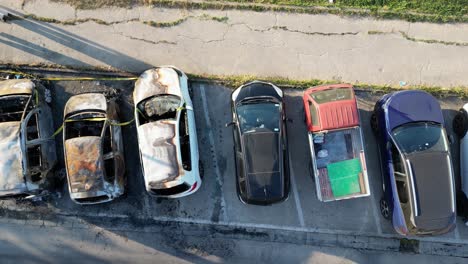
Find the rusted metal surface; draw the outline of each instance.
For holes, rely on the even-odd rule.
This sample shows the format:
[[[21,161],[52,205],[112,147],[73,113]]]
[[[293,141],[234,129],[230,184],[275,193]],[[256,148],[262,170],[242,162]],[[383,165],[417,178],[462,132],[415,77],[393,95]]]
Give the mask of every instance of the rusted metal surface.
[[[159,122],[147,123],[138,127],[138,136],[142,162],[143,168],[145,172],[145,178],[146,186],[151,186],[157,188],[166,187],[165,183],[172,181],[183,174],[184,172],[178,160],[177,150],[179,142],[177,138],[176,127],[175,121],[161,121]]]
[[[56,152],[54,139],[50,137],[54,131],[51,116],[52,116],[50,107],[45,102],[45,87],[39,83],[35,83],[27,79],[10,80],[0,81],[0,96],[6,96],[13,97],[16,95],[22,96],[27,95],[32,95],[28,102],[29,106],[25,105],[20,121],[16,122],[0,122],[0,141],[2,141],[0,149],[1,156],[0,163],[0,196],[4,196],[23,193],[30,194],[37,194],[49,186],[48,176],[56,163]],[[4,111],[4,114],[8,114],[12,106],[0,105],[0,111]],[[32,157],[34,162],[30,163]]]
[[[35,85],[31,80],[25,79],[14,79],[10,80],[5,80],[0,82],[0,96],[12,94],[32,94],[35,87]]]
[[[66,106],[64,116],[77,111],[85,111],[87,115],[77,114],[71,115],[65,118],[71,118],[72,122],[65,122],[64,131],[64,149],[69,186],[70,196],[73,201],[82,204],[95,204],[110,201],[124,193],[126,180],[125,179],[125,166],[123,152],[123,146],[121,128],[118,126],[111,126],[112,123],[119,123],[117,111],[117,105],[112,101],[108,102],[103,94],[96,93],[88,93],[74,96],[69,99]],[[81,125],[74,128],[87,133],[75,133],[68,136],[66,132],[68,126],[72,126],[83,119],[89,122],[102,122],[102,127],[96,136],[90,136],[89,131],[90,125]],[[102,121],[103,113],[96,112],[96,110],[102,110],[106,111],[107,121]],[[107,162],[112,165],[111,169],[107,168]],[[96,121],[92,121],[94,116],[96,117]],[[104,153],[105,148],[110,151]],[[111,133],[105,133],[108,129]]]
[[[134,103],[137,104],[143,100],[149,97],[160,94],[171,94],[176,95],[180,97],[181,95],[179,79],[179,76],[175,70],[171,68],[166,67],[162,68],[157,68],[148,70],[142,73],[139,78],[135,84],[134,97]]]
[[[103,186],[104,169],[102,155],[101,142],[102,144],[101,138],[97,137],[81,137],[70,139],[65,141],[66,161],[67,171],[71,193],[82,192],[90,192],[102,190]]]
[[[0,164],[0,193],[11,194],[22,191],[26,188],[23,174],[22,161],[22,153],[20,143],[20,122],[7,122],[3,123],[0,123],[0,151],[1,155]]]
[[[76,95],[70,98],[65,105],[64,116],[71,113],[79,111],[88,110],[98,110],[107,111],[107,103],[106,99],[104,95],[99,93],[89,93],[85,94]]]

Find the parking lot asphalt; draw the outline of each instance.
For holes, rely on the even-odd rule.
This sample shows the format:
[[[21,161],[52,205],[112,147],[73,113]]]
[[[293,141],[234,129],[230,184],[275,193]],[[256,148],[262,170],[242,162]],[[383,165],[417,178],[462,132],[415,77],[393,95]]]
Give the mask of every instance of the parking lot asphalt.
[[[126,173],[128,182],[126,195],[106,204],[87,206],[76,205],[69,198],[66,182],[59,183],[57,192],[52,194],[46,202],[34,204],[8,200],[0,200],[0,208],[27,211],[42,211],[47,210],[75,216],[98,215],[113,217],[132,217],[169,220],[186,222],[239,224],[243,226],[287,230],[306,230],[318,232],[393,237],[397,237],[390,223],[380,215],[378,203],[382,193],[381,175],[377,145],[369,125],[369,120],[374,104],[383,93],[356,90],[364,140],[371,193],[370,197],[324,203],[317,199],[315,185],[310,169],[311,162],[306,129],[303,120],[302,91],[295,89],[285,89],[286,114],[291,121],[287,126],[292,184],[289,199],[284,202],[269,206],[244,205],[238,198],[236,193],[232,135],[231,128],[226,128],[225,124],[231,121],[231,113],[229,97],[232,90],[214,82],[195,81],[190,83],[194,90],[194,107],[198,134],[200,157],[205,167],[205,177],[201,188],[193,195],[178,199],[167,199],[151,197],[146,193],[140,167],[135,124],[123,127],[123,134],[125,149]],[[63,116],[63,108],[68,98],[75,94],[86,92],[104,92],[111,96],[118,96],[122,121],[132,120],[133,116],[132,92],[134,81],[54,81],[49,84],[53,98],[52,106],[55,127],[60,127]],[[448,133],[452,136],[451,120],[464,102],[456,97],[438,98],[442,106]],[[452,232],[440,237],[417,238],[430,241],[447,241],[468,243],[468,229],[459,216],[457,228]],[[451,146],[457,185],[459,187],[459,174],[458,141],[455,137]],[[59,161],[56,176],[64,174],[62,139],[60,134],[56,139]]]

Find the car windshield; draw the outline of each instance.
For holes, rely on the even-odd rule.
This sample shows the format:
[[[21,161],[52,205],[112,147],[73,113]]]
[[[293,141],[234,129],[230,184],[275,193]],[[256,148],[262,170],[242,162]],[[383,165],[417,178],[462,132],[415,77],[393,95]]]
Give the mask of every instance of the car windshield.
[[[30,97],[29,95],[14,95],[12,96],[6,96],[0,97],[0,122],[21,121],[21,118],[28,102]]]
[[[432,123],[422,122],[424,123],[414,123],[406,124],[402,126],[398,127],[393,130],[392,135],[396,143],[400,149],[404,154],[409,154],[417,152],[433,152],[448,151],[448,146],[444,130],[441,125]]]
[[[319,104],[336,101],[344,100],[348,100],[352,99],[352,90],[349,88],[332,88],[334,89],[330,89],[314,92],[310,94],[313,100]]]
[[[280,103],[249,103],[241,105],[237,108],[238,119],[239,117],[240,128],[242,133],[256,132],[260,130],[265,131],[279,132],[280,118]]]
[[[148,120],[155,121],[167,119],[175,119],[177,115],[177,110],[179,106],[181,101],[179,97],[174,95],[158,95],[148,99],[139,104],[139,109],[145,116]]]

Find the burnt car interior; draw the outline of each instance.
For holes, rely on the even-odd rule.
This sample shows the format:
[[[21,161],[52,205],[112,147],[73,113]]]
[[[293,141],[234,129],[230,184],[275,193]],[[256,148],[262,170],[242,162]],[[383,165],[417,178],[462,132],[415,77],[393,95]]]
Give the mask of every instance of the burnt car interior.
[[[137,105],[138,119],[140,121],[140,125],[151,122],[154,122],[162,120],[177,120],[177,114],[180,109],[179,128],[179,138],[181,153],[182,165],[185,170],[190,171],[192,167],[190,151],[190,140],[187,110],[184,108],[180,110],[181,99],[177,96],[173,95],[157,95],[144,100]]]
[[[21,121],[24,115],[26,115],[29,111],[33,109],[34,107],[32,103],[28,104],[30,100],[31,96],[29,95],[11,95],[7,96],[0,97],[0,122],[8,122]]]
[[[19,94],[17,95],[9,95],[0,97],[0,122],[21,122],[28,114],[32,110],[36,107],[31,95],[27,94]],[[41,144],[27,146],[26,152],[28,163],[28,173],[32,182],[37,182],[42,180],[41,167],[42,169],[42,157]],[[27,122],[26,129],[27,133],[26,138],[27,141],[35,140],[40,138],[40,134],[38,124],[38,114],[34,113]]]
[[[174,95],[157,95],[144,100],[138,104],[137,108],[138,110],[138,118],[140,125],[147,123],[161,120],[174,119],[177,117],[177,111],[181,101],[179,97]]]
[[[85,120],[83,119],[102,118],[106,117],[104,113],[94,112],[96,113],[82,113],[73,115],[68,119],[70,120],[65,127],[65,140],[78,137],[86,137],[88,136],[103,137],[102,146],[103,152],[103,156],[105,171],[105,180],[109,182],[113,182],[115,178],[115,157],[112,146],[113,143],[111,130],[113,126],[105,125],[105,121],[98,119],[98,121],[90,120]]]

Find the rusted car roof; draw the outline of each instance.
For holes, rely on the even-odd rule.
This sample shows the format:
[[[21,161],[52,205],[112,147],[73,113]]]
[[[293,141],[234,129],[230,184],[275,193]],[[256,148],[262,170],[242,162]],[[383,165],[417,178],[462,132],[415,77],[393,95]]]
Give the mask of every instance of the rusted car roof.
[[[70,189],[72,193],[81,192],[91,192],[103,190],[104,178],[104,170],[101,145],[101,138],[89,136],[90,137],[81,137],[69,139],[65,141],[66,166],[69,179]]]
[[[13,79],[11,80],[5,80],[0,82],[0,96],[12,94],[32,94],[34,87],[35,89],[35,85],[31,80],[25,79]]]
[[[176,137],[176,126],[175,121],[161,121],[159,122],[147,123],[138,127],[138,136],[142,162],[145,173],[145,180],[148,185],[165,181],[171,181],[178,177],[179,173],[183,173],[184,171],[178,161],[177,154],[177,149],[178,141]]]
[[[172,68],[166,67],[157,68],[148,70],[142,73],[139,78],[135,84],[134,95],[134,101],[135,105],[147,98],[155,95],[162,94],[172,94],[181,97],[179,78],[177,72]]]
[[[64,115],[79,111],[88,110],[98,110],[107,111],[107,103],[106,99],[104,95],[100,93],[87,93],[85,94],[75,95],[68,100],[65,106]]]
[[[5,191],[21,189],[25,189],[25,184],[23,175],[22,158],[22,153],[20,145],[20,126],[21,122],[5,122],[0,124],[0,151],[1,155],[0,162],[0,191]]]

